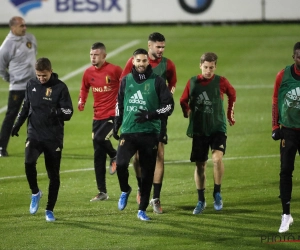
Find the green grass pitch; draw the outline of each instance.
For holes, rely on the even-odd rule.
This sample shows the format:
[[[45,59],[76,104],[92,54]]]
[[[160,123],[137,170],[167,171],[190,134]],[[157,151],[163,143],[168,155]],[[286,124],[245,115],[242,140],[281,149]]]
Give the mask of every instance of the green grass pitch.
[[[136,182],[133,170],[130,166],[130,184],[134,188],[125,211],[118,211],[117,204],[120,193],[117,176],[107,174],[107,187],[110,198],[106,201],[93,203],[89,201],[97,192],[93,167],[93,153],[91,137],[92,119],[92,96],[90,96],[84,112],[77,111],[77,102],[81,80],[82,72],[75,75],[65,81],[69,88],[74,106],[74,115],[70,122],[66,122],[65,131],[65,139],[61,169],[61,186],[55,210],[56,223],[46,223],[44,213],[47,197],[48,180],[42,156],[37,162],[39,186],[44,192],[38,213],[33,216],[29,214],[30,192],[24,173],[24,159],[25,125],[21,129],[19,138],[11,138],[8,149],[9,157],[0,159],[0,249],[154,249],[296,249],[300,246],[298,242],[277,242],[281,240],[298,240],[300,233],[300,178],[298,157],[295,163],[293,197],[291,207],[294,223],[288,233],[281,235],[277,234],[280,223],[281,207],[279,197],[279,144],[271,139],[271,113],[272,89],[276,74],[279,70],[292,63],[292,47],[299,39],[299,25],[288,24],[212,26],[189,25],[167,26],[58,27],[28,27],[28,31],[36,35],[38,42],[38,57],[48,57],[52,61],[53,69],[61,78],[89,63],[89,52],[91,44],[101,40],[106,46],[109,54],[118,48],[134,40],[139,40],[138,44],[109,57],[108,61],[123,67],[134,50],[140,47],[147,49],[147,38],[149,34],[156,31],[166,35],[166,49],[164,55],[174,61],[177,69],[177,88],[174,96],[176,105],[175,110],[168,123],[169,142],[165,149],[165,175],[161,198],[164,213],[160,215],[153,214],[150,206],[147,211],[152,220],[148,223],[136,219],[137,205],[135,200]],[[236,125],[228,128],[227,153],[224,157],[225,171],[222,187],[224,210],[217,212],[213,210],[213,195],[212,162],[208,161],[206,195],[207,207],[203,214],[196,216],[191,214],[198,199],[193,177],[194,165],[189,162],[191,140],[185,135],[188,120],[183,118],[179,103],[179,99],[188,79],[199,73],[199,59],[202,54],[209,51],[215,52],[219,57],[216,74],[225,76],[237,90],[237,100],[235,110]],[[8,85],[0,80],[0,107],[6,106]],[[8,31],[6,27],[0,27],[0,41],[4,39]],[[5,113],[1,113],[0,117],[1,123]]]

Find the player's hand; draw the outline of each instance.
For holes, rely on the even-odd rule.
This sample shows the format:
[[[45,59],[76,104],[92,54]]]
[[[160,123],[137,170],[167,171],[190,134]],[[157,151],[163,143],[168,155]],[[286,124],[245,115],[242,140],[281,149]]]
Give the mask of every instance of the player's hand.
[[[162,133],[162,131],[159,136],[159,142],[161,142],[165,144],[169,143],[168,142],[168,137],[166,133]]]
[[[18,133],[20,129],[20,126],[19,126],[15,124],[15,126],[14,124],[11,132],[11,136],[14,137],[12,136],[17,136],[18,138],[19,134]]]
[[[234,115],[234,111],[233,110],[229,110],[227,113],[227,119],[229,123],[230,126],[233,126],[235,123]]]
[[[115,117],[114,121],[113,132],[113,137],[117,140],[121,139],[120,138],[118,134],[118,131],[121,126],[121,122],[119,122],[118,117]]]
[[[56,117],[57,116],[57,112],[56,108],[52,107],[50,111],[49,117],[52,118]]]
[[[138,117],[135,120],[135,122],[139,123],[143,123],[153,119],[153,118],[155,114],[152,113],[154,112],[150,112],[142,109],[139,109],[140,112],[139,112],[134,115]]]
[[[49,118],[54,118],[61,115],[62,112],[60,108],[56,109],[55,107],[52,107],[50,111]]]
[[[192,110],[186,110],[188,111],[183,110],[183,114],[184,118],[189,118],[191,111]]]
[[[282,139],[283,137],[283,136],[282,132],[280,128],[278,128],[272,131],[272,139],[276,141]]]
[[[79,111],[83,111],[84,109],[85,103],[81,100],[83,99],[79,98],[78,105],[78,109]]]
[[[119,134],[118,136],[118,131],[113,130],[113,135],[114,139],[119,140],[120,138]]]

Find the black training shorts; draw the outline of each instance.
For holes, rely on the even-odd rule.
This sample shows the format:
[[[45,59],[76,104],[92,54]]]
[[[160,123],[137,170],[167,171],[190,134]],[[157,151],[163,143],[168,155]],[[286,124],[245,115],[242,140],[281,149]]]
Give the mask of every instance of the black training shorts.
[[[195,135],[193,136],[192,145],[192,150],[190,160],[191,162],[200,161],[198,162],[203,162],[208,160],[208,155],[210,147],[212,151],[213,150],[217,150],[222,151],[224,155],[225,154],[226,146],[226,141],[227,137],[225,133],[223,132],[218,132],[210,136],[199,136]]]

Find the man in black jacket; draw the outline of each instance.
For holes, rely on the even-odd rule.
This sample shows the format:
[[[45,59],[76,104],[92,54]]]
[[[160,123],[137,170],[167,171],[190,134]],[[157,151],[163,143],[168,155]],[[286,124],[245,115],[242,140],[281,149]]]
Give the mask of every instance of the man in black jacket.
[[[38,186],[37,177],[36,163],[39,156],[44,152],[45,164],[49,180],[49,188],[48,201],[45,213],[46,221],[55,221],[53,210],[57,200],[60,183],[60,164],[63,145],[64,129],[64,122],[71,119],[73,112],[73,106],[67,86],[63,82],[58,79],[58,75],[52,72],[51,62],[46,58],[39,58],[35,64],[36,78],[30,79],[27,83],[24,101],[21,110],[13,127],[11,134],[13,136],[18,136],[19,129],[28,118],[27,139],[25,149],[25,169],[26,175],[32,194],[30,208],[29,210],[31,214],[35,214],[39,207],[39,203],[42,193]]]
[[[146,215],[146,208],[148,207],[156,161],[159,140],[159,136],[167,134],[164,126],[161,134],[161,120],[166,120],[168,116],[172,114],[174,107],[174,101],[171,92],[167,87],[164,79],[154,73],[148,59],[148,52],[143,49],[137,49],[133,54],[133,67],[131,73],[127,75],[122,79],[118,95],[114,128],[113,133],[114,138],[119,139],[116,162],[117,164],[117,173],[121,190],[121,194],[118,205],[119,210],[123,210],[126,207],[131,188],[128,183],[129,172],[128,171],[128,166],[131,158],[138,150],[141,169],[141,198],[137,216],[140,220],[147,221],[151,219]],[[120,138],[117,133],[122,124]]]

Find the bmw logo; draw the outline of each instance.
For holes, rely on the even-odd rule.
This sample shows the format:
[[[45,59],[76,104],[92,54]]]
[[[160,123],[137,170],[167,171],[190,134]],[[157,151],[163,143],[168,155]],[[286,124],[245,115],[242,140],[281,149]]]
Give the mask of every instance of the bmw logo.
[[[180,6],[186,11],[192,14],[198,14],[207,10],[211,5],[213,1],[214,0],[179,0]],[[190,2],[189,3],[188,5],[186,2]],[[193,2],[193,4],[190,3],[191,2]]]

